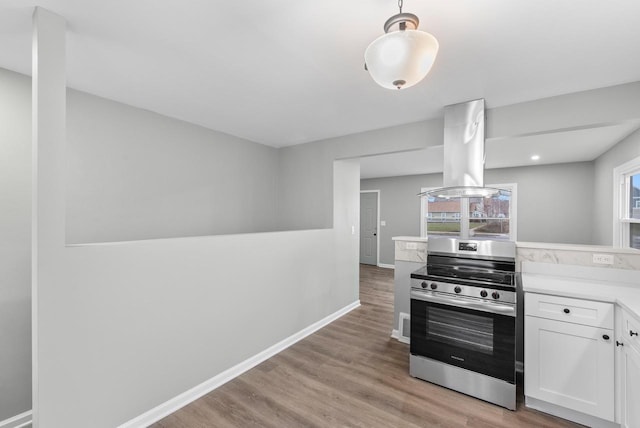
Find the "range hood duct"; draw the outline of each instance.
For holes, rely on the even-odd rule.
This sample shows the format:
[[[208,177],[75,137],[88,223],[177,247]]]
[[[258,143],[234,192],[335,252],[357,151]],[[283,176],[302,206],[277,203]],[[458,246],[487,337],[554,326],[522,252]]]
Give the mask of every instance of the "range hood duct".
[[[463,103],[446,106],[444,110],[444,154],[443,187],[419,194],[438,198],[487,197],[502,194],[510,194],[508,190],[484,187],[485,139],[485,105],[484,98]]]

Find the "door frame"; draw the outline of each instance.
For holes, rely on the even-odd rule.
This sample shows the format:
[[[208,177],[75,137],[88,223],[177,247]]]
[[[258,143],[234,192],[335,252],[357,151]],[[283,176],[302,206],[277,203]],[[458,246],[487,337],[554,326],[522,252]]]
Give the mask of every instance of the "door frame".
[[[380,227],[381,229],[380,222],[380,193],[381,193],[379,189],[375,190],[360,190],[360,194],[365,193],[377,193],[377,208],[376,231],[377,229],[376,238],[376,247],[377,245],[376,252],[376,266],[380,267]],[[359,209],[360,212],[360,206]],[[360,233],[360,231],[357,232]]]

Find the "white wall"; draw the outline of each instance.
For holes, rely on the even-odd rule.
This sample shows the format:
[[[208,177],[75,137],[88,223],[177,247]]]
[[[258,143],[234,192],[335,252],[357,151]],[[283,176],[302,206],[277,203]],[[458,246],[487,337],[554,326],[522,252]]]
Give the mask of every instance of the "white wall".
[[[85,427],[88,420],[93,428],[117,426],[237,364],[358,299],[357,276],[357,242],[350,230],[326,229],[320,230],[175,239],[66,248],[57,292],[47,296],[47,308],[40,311],[42,341],[40,358],[42,362],[40,387],[42,427]],[[357,180],[352,180],[351,188],[357,189]]]
[[[588,244],[592,242],[593,214],[593,162],[580,162],[578,163],[495,169],[485,171],[485,184],[517,183],[517,209],[518,241]],[[423,187],[438,187],[442,185],[442,174],[429,174],[361,180],[361,190],[380,189],[381,220],[386,221],[386,226],[380,226],[380,263],[394,264],[394,244],[391,237],[398,236],[420,236],[420,199],[417,195]]]
[[[358,300],[358,235],[358,230],[359,162],[339,161],[333,167],[333,229],[152,240],[73,246],[65,245],[65,178],[67,170],[65,127],[64,48],[64,22],[59,17],[37,9],[38,41],[35,45],[39,68],[34,73],[34,153],[36,178],[34,223],[35,327],[35,427],[112,427],[123,423],[210,378]],[[154,129],[137,128],[143,138]],[[125,130],[131,128],[124,122],[118,122]]]
[[[63,250],[59,281],[56,292],[47,295],[46,304],[39,313],[41,325],[41,375],[40,388],[42,427],[85,427],[88,420],[94,428],[116,426],[191,388],[358,299],[358,235],[351,235],[351,225],[358,226],[359,167],[357,163],[338,162],[335,169],[336,192],[334,229],[174,239],[68,247]]]
[[[0,340],[0,422],[31,409],[31,265],[31,114],[30,81],[16,74],[0,69]]]

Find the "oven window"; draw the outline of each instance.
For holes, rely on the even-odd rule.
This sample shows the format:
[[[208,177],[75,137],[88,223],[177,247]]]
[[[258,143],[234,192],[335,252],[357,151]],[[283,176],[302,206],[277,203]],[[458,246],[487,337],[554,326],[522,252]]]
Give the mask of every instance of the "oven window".
[[[426,331],[427,339],[445,344],[467,349],[476,352],[491,354],[493,353],[493,341],[494,322],[493,317],[474,314],[434,307],[430,307],[427,312],[427,327]]]

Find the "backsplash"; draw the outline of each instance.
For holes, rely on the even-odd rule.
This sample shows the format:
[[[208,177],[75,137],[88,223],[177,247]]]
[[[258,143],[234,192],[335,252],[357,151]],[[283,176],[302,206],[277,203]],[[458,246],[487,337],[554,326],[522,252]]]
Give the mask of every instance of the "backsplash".
[[[526,261],[544,263],[582,266],[617,269],[640,270],[640,251],[602,246],[544,243],[517,242],[516,264],[519,271],[522,262]],[[403,261],[422,262],[426,263],[426,255],[428,243],[427,238],[411,237],[394,237],[395,245],[395,259]],[[613,257],[613,264],[600,264],[592,262],[594,254],[603,255],[609,255]]]
[[[618,249],[611,247],[598,246],[533,243],[517,243],[517,268],[520,268],[522,262],[527,261],[543,263],[572,265],[616,269],[640,270],[640,251],[624,249]],[[609,255],[613,257],[613,264],[601,264],[593,262],[593,255]]]
[[[395,260],[426,263],[427,242],[425,238],[397,237],[394,237],[395,245]]]

